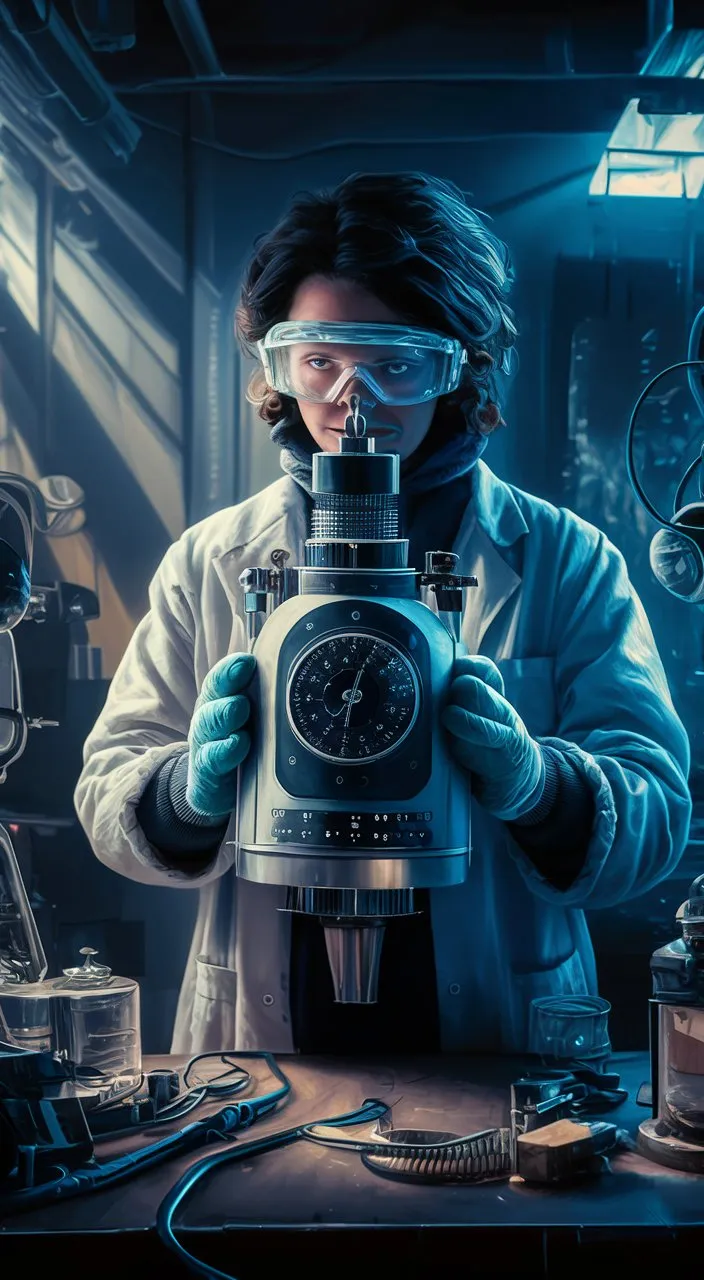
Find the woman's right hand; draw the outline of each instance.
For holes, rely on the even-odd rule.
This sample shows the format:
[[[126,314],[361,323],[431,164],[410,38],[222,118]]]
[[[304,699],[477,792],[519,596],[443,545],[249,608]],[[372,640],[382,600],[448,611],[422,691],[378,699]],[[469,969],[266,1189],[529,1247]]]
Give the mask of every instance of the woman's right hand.
[[[237,653],[223,658],[207,674],[195,706],[188,735],[189,751],[188,778],[186,798],[191,807],[201,815],[216,818],[229,815],[235,807],[237,782],[236,771],[250,750],[250,738],[245,729],[251,710],[249,698],[243,693],[254,675],[256,660],[251,654]]]

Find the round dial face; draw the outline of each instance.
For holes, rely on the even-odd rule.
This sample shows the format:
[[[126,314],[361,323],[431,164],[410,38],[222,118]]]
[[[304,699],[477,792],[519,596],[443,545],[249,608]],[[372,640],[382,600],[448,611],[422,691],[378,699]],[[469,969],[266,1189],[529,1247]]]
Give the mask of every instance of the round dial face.
[[[345,632],[327,637],[313,644],[298,660],[289,679],[287,701],[289,722],[296,736],[314,753],[332,762],[354,764],[377,759],[398,747],[413,726],[419,707],[419,683],[413,666],[393,644],[370,634]]]

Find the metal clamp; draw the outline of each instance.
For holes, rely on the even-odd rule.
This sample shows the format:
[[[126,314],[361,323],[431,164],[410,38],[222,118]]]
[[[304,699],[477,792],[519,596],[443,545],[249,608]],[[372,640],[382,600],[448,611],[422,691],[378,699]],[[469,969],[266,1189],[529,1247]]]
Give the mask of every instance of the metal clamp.
[[[478,581],[475,576],[455,573],[461,559],[457,553],[436,550],[425,552],[425,571],[418,575],[420,587],[435,596],[438,615],[456,644],[461,638],[463,607],[463,588],[478,586]]]

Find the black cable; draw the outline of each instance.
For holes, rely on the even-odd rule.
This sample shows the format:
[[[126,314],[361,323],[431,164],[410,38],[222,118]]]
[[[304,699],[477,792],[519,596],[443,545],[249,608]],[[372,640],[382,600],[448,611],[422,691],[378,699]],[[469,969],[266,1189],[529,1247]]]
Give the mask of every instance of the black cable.
[[[636,401],[630,417],[626,438],[626,464],[629,481],[638,499],[647,512],[661,525],[667,528],[673,528],[672,520],[664,519],[646,496],[636,474],[634,450],[635,432],[635,423],[642,404],[649,395],[653,387],[668,374],[679,369],[704,366],[704,360],[686,360],[674,363],[658,373],[647,384]]]
[[[673,518],[684,504],[683,500],[685,491],[690,480],[702,463],[701,452],[688,467],[680,483],[676,492],[673,504]]]
[[[330,140],[296,150],[281,152],[263,152],[242,150],[213,140],[192,136],[191,141],[196,144],[241,159],[268,162],[278,162],[298,159],[340,148],[356,146],[419,146],[425,143],[430,146],[443,145],[458,145],[480,142],[491,142],[505,138],[545,138],[545,133],[525,133],[518,130],[503,133],[454,135],[438,137],[434,136],[424,139],[416,137],[393,138],[382,135],[371,137],[349,137]],[[158,131],[180,139],[181,132],[130,109],[130,116],[139,123],[148,125]],[[589,172],[594,170],[590,165]]]
[[[320,88],[362,88],[368,86],[407,85],[421,87],[427,85],[467,85],[512,87],[525,84],[544,86],[567,84],[615,85],[629,97],[639,93],[655,92],[662,87],[671,91],[672,85],[670,77],[612,72],[576,72],[554,73],[546,71],[524,72],[488,72],[453,70],[433,72],[414,71],[402,72],[383,71],[366,73],[357,69],[301,79],[294,74],[261,73],[236,73],[221,76],[165,77],[161,80],[138,83],[110,83],[109,87],[114,94],[128,96],[144,94],[201,93],[213,90],[221,92],[280,87],[310,92]]]
[[[216,1057],[218,1057],[222,1063],[230,1067],[230,1071],[222,1073],[221,1076],[212,1077],[205,1082],[209,1090],[215,1087],[218,1080],[231,1075],[233,1070],[238,1071],[243,1071],[236,1062],[231,1061],[231,1056],[229,1053],[214,1051],[197,1054],[191,1058],[184,1069],[183,1074],[183,1081],[186,1088],[189,1088],[189,1076],[195,1066],[198,1062]],[[248,1072],[243,1073],[249,1076]],[[197,1087],[203,1087],[199,1085]]]
[[[239,159],[261,162],[285,162],[354,146],[383,146],[462,145],[480,142],[492,142],[503,139],[545,139],[545,134],[514,131],[500,133],[433,137],[425,139],[416,137],[392,138],[384,136],[360,138],[336,138],[294,151],[282,152],[264,152],[244,151],[214,140],[192,136],[190,142]],[[496,215],[513,211],[529,201],[538,199],[593,173],[594,163],[574,170],[485,207],[483,213]],[[135,120],[179,140],[182,136],[179,131],[136,112],[130,112]]]
[[[129,1127],[133,1130],[146,1131],[163,1124],[173,1123],[188,1114],[208,1098],[221,1097],[231,1097],[241,1092],[251,1084],[251,1074],[231,1060],[230,1054],[215,1051],[199,1054],[191,1058],[184,1069],[182,1079],[186,1090],[158,1110],[155,1116],[141,1123],[137,1122]],[[199,1085],[189,1085],[189,1077],[195,1065],[201,1061],[217,1058],[231,1069]],[[104,1102],[91,1109],[86,1116],[90,1130],[90,1118],[93,1113],[104,1114],[119,1107],[128,1098],[143,1087],[145,1078],[142,1074],[140,1084],[114,1102]],[[126,1133],[123,1128],[92,1135],[95,1141],[111,1140]],[[219,1084],[218,1081],[225,1080],[238,1072],[241,1078],[229,1084]]]
[[[251,1084],[251,1074],[232,1062],[230,1071],[225,1072],[204,1084],[187,1087],[186,1091],[160,1109],[151,1125],[170,1123],[188,1113],[208,1098],[221,1097],[230,1097],[240,1092]],[[188,1077],[194,1065],[199,1061],[217,1056],[223,1061],[227,1062],[227,1054],[203,1053],[191,1059],[185,1069],[183,1077],[184,1085],[188,1086]],[[241,1073],[241,1078],[229,1084],[217,1084],[217,1081],[231,1076],[236,1072]]]
[[[271,1054],[266,1052],[244,1051],[238,1057],[263,1061],[279,1084],[279,1088],[259,1097],[230,1106],[140,1150],[101,1164],[97,1162],[78,1170],[70,1171],[58,1165],[60,1176],[51,1182],[17,1191],[0,1198],[0,1209],[9,1214],[33,1208],[123,1182],[143,1170],[159,1163],[173,1155],[190,1151],[215,1137],[227,1138],[237,1130],[247,1128],[276,1107],[288,1097],[292,1086]]]

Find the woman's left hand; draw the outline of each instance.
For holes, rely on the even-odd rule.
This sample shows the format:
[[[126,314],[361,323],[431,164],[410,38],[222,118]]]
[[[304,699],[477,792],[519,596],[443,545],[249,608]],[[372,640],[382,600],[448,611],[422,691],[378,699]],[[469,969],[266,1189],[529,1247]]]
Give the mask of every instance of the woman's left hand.
[[[487,657],[474,656],[457,658],[448,703],[442,713],[442,722],[451,734],[453,751],[458,761],[473,774],[473,791],[484,808],[495,816],[506,821],[512,821],[524,815],[538,803],[543,791],[545,772],[542,749],[531,737],[523,722],[504,695],[504,682],[498,667]]]

